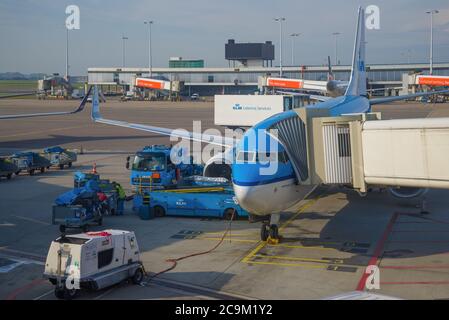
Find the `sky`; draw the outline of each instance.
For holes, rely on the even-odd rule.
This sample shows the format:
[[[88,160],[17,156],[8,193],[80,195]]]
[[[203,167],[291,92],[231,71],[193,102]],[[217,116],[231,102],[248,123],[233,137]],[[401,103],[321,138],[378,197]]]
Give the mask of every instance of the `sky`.
[[[234,39],[238,42],[263,42],[270,39],[276,45],[274,66],[279,64],[279,25],[272,19],[276,17],[286,17],[283,27],[283,65],[291,65],[291,33],[302,33],[295,41],[295,62],[301,65],[323,65],[330,54],[334,62],[335,42],[332,32],[340,32],[338,47],[338,57],[342,64],[350,64],[358,5],[377,5],[380,9],[380,30],[367,30],[367,64],[386,63],[427,62],[429,58],[430,16],[424,12],[436,8],[441,12],[434,16],[434,62],[449,62],[449,0],[375,0],[365,1],[343,0],[228,0],[224,1],[208,0],[124,0],[0,0],[0,72],[45,73],[65,73],[66,14],[65,10],[68,5],[77,5],[80,10],[80,29],[69,31],[69,48],[70,74],[75,75],[86,75],[88,67],[122,67],[122,35],[126,35],[126,67],[148,67],[148,27],[142,23],[146,20],[155,20],[152,29],[153,67],[167,67],[169,57],[178,56],[185,58],[204,59],[206,67],[222,67],[227,65],[224,55],[224,46],[228,39]]]

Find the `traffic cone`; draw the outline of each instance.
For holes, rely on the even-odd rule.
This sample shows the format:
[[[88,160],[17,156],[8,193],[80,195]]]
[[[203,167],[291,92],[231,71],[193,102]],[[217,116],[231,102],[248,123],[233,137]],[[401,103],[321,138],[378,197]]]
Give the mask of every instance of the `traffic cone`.
[[[92,169],[92,173],[95,174],[97,174],[96,166],[96,162],[94,162]]]

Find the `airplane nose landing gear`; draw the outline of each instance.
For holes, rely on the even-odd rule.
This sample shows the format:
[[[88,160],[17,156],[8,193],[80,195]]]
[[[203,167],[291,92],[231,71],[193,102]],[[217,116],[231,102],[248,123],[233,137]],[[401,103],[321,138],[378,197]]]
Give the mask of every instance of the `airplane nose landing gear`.
[[[272,214],[270,218],[270,222],[266,221],[262,223],[260,235],[261,235],[261,240],[264,241],[268,241],[269,243],[276,244],[278,243],[280,238],[278,225],[280,218],[280,214]]]

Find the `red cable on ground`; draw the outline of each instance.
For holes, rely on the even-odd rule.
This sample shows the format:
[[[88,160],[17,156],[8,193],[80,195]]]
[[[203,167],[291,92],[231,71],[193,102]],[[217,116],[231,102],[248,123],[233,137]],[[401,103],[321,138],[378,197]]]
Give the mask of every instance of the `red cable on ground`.
[[[150,280],[158,276],[174,269],[175,269],[179,261],[192,257],[203,255],[210,253],[217,249],[223,242],[226,236],[229,232],[231,229],[231,225],[234,218],[235,212],[235,208],[234,210],[230,220],[228,228],[227,228],[222,237],[216,245],[212,248],[206,251],[194,253],[184,256],[177,258],[170,258],[165,261],[173,264],[172,265],[172,266],[157,273],[150,277],[149,280]]]

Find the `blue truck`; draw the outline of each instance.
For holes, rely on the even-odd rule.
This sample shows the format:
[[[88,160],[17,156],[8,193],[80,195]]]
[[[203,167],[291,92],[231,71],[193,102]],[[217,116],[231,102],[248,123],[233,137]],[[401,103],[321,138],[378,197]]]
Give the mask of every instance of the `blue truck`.
[[[130,179],[130,183],[136,193],[145,189],[165,189],[174,188],[183,177],[201,174],[203,169],[201,165],[192,164],[191,158],[186,156],[186,149],[162,145],[147,146],[138,151],[134,156],[128,156],[126,164],[126,168],[131,170]],[[172,159],[178,159],[175,164]]]
[[[225,187],[208,187],[184,188],[169,190],[162,190],[149,192],[149,208],[155,217],[174,216],[216,217],[230,220],[231,218],[235,220],[240,217],[248,217],[248,212],[239,206],[231,186]]]

